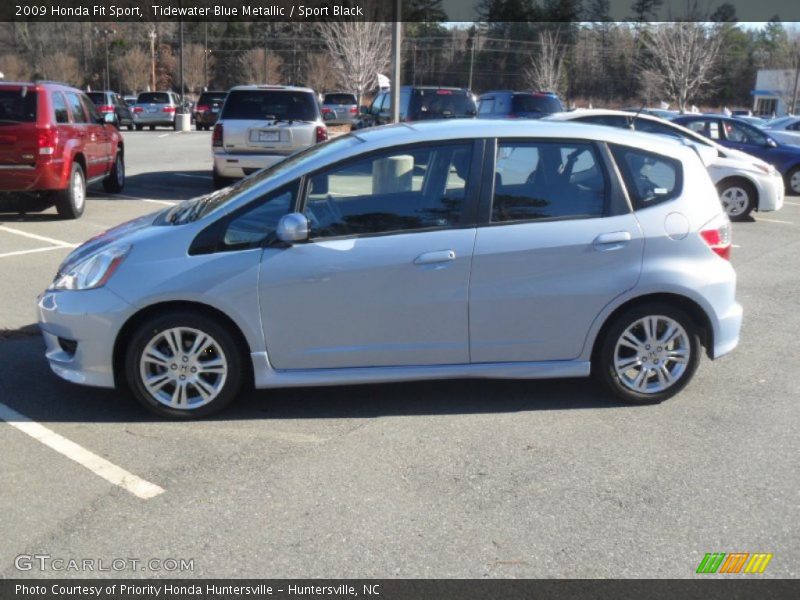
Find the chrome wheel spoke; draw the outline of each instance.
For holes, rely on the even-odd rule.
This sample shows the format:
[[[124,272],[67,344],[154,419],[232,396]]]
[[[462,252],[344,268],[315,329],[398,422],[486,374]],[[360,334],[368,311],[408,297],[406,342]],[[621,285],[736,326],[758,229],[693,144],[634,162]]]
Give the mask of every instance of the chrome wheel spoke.
[[[167,372],[163,372],[152,376],[146,379],[145,383],[148,389],[152,393],[158,392],[162,388],[167,384],[173,380]]]
[[[214,387],[206,382],[202,378],[197,378],[192,384],[204,401],[210,401],[216,394]]]
[[[177,358],[181,353],[181,335],[180,330],[175,329],[171,329],[164,333],[164,338],[168,345],[172,353],[172,358]]]
[[[224,360],[218,358],[213,360],[205,361],[198,361],[198,373],[221,373],[227,370],[227,366]]]
[[[168,368],[169,364],[169,358],[156,348],[154,347],[149,347],[146,351],[143,357],[143,360],[149,363]]]
[[[195,358],[207,347],[209,340],[208,336],[202,333],[198,333],[196,336],[191,348],[187,353],[191,357]]]
[[[185,382],[180,382],[175,384],[176,385],[171,398],[171,404],[176,407],[179,407],[186,404],[187,400],[186,386]]]
[[[638,356],[634,356],[626,358],[617,359],[615,365],[618,372],[624,372],[630,369],[641,365],[641,361]]]
[[[624,346],[632,349],[638,351],[642,345],[642,342],[628,329],[622,336],[619,343]]]

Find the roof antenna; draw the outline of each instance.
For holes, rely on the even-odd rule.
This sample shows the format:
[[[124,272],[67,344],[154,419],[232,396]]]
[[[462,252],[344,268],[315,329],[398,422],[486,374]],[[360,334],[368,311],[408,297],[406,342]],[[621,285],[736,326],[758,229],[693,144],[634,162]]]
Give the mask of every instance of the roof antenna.
[[[642,105],[634,115],[629,121],[628,125],[629,129],[634,130],[635,128],[635,122],[643,110],[645,109],[646,101],[643,101]]]

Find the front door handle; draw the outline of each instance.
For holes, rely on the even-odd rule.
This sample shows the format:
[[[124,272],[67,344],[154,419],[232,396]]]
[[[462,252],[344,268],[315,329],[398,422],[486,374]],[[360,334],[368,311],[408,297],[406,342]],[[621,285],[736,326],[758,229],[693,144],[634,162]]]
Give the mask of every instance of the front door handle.
[[[621,247],[631,241],[632,237],[629,231],[618,231],[614,232],[604,233],[597,236],[593,243],[595,247],[601,250],[607,250]]]
[[[424,253],[416,257],[413,261],[415,265],[423,265],[447,262],[455,260],[457,254],[452,250],[443,250],[441,251],[436,251]]]

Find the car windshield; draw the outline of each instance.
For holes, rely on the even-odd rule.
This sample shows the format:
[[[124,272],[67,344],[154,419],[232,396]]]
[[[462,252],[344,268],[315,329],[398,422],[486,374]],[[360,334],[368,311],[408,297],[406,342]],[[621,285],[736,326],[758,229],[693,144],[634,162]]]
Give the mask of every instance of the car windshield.
[[[512,97],[511,110],[515,114],[526,113],[535,113],[550,114],[563,111],[563,106],[557,97],[545,94],[517,94]]]
[[[412,95],[409,117],[413,120],[464,117],[474,117],[477,111],[472,95],[465,90],[437,89],[415,89]]]
[[[356,99],[354,95],[351,94],[336,93],[332,94],[326,94],[324,97],[324,104],[341,105],[347,105],[356,104]]]
[[[224,110],[222,118],[226,120],[252,120],[277,119],[287,121],[313,121],[317,119],[317,106],[313,94],[306,92],[282,90],[239,90],[230,92]]]
[[[137,103],[146,104],[146,103],[161,104],[169,104],[170,102],[169,96],[167,93],[159,92],[145,92],[138,95]]]
[[[37,92],[32,92],[25,88],[13,90],[4,90],[0,89],[0,125],[24,122],[35,122],[37,114]]]
[[[162,224],[179,225],[195,221],[222,207],[230,201],[270,178],[279,176],[291,169],[299,167],[314,159],[333,155],[364,142],[353,136],[347,135],[318,144],[291,155],[283,160],[270,167],[257,172],[241,180],[233,185],[203,196],[184,201],[164,213]]]
[[[207,105],[222,104],[225,100],[227,93],[213,94],[209,94],[203,93],[200,97],[197,103],[198,106],[203,105]]]

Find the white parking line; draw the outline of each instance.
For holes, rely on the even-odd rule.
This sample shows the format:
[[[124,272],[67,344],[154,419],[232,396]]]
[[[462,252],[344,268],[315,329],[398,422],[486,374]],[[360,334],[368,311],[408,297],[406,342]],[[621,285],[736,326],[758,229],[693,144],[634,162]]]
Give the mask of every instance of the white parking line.
[[[162,134],[157,136],[158,138],[162,138],[167,137],[172,134],[167,133],[166,134]]]
[[[113,197],[118,197],[126,199],[137,200],[150,203],[154,203],[164,205],[172,206],[178,203],[178,201],[168,201],[137,197],[132,196],[118,193],[113,195]]]
[[[0,258],[23,255],[27,254],[36,253],[55,250],[66,249],[66,246],[48,246],[50,247],[45,247],[26,250],[16,251],[4,253],[0,254]]]
[[[172,173],[172,175],[185,177],[203,179],[207,180],[211,180],[212,178],[211,176],[182,173],[174,172],[176,173]]]
[[[0,225],[0,231],[4,231],[10,233],[53,244],[57,246],[73,248],[79,245],[31,233],[5,226]]]
[[[106,460],[5,405],[0,402],[0,419],[6,422],[13,427],[39,441],[59,453],[83,466],[104,479],[124,489],[130,493],[142,499],[150,499],[164,492],[163,488],[140,478]]]
[[[800,202],[795,202],[784,200],[784,204],[787,204],[793,206],[800,206]]]
[[[789,221],[774,219],[772,219],[759,217],[758,216],[757,221],[761,222],[762,221],[766,222],[777,223],[793,225],[794,223]]]

